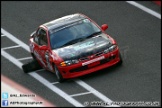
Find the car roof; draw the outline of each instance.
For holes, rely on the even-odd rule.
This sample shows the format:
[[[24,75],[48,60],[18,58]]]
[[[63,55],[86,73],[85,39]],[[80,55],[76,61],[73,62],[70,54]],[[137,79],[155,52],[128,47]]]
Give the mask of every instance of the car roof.
[[[48,28],[48,30],[55,29],[62,26],[63,27],[64,26],[72,23],[86,18],[87,17],[82,14],[76,13],[77,14],[73,14],[62,17],[51,21],[44,24],[42,25]]]

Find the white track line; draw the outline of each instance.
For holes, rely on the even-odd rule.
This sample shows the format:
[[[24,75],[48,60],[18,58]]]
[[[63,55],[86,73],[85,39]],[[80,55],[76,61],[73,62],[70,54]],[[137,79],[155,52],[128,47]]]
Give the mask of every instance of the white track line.
[[[52,84],[52,85],[60,83],[58,82],[54,82],[50,84]]]
[[[3,92],[7,92],[9,94],[21,94],[19,93],[24,94],[34,94],[37,96],[35,97],[26,97],[22,98],[24,97],[20,98],[15,97],[9,98],[9,100],[10,101],[8,104],[8,107],[56,107],[55,105],[48,101],[44,99],[40,96],[34,92],[25,87],[14,81],[10,79],[5,76],[4,77],[2,73],[1,76],[1,93]],[[26,104],[28,105],[22,104],[12,104],[10,103],[12,101],[22,101],[26,102],[31,101],[40,101],[38,102],[42,101],[43,104],[30,104],[32,105]]]
[[[2,34],[1,37],[2,37],[6,36]]]
[[[1,33],[7,36],[10,40],[15,42],[23,48],[29,52],[30,52],[29,48],[30,47],[18,39],[8,32],[6,31],[2,28],[1,29]]]
[[[70,96],[72,97],[84,95],[92,93],[90,92],[85,92],[83,93],[79,93],[71,95]]]
[[[81,104],[72,98],[70,98],[70,96],[55,86],[53,85],[45,79],[36,73],[28,73],[32,76],[38,80],[43,84],[54,91],[54,92],[58,94],[62,97],[64,98],[69,102],[73,104],[75,103],[76,106],[82,106],[82,104]],[[76,84],[77,83],[84,88],[91,92],[95,95],[101,99],[105,102],[112,102],[111,100],[93,88],[84,82],[80,80],[75,80]],[[144,6],[133,1],[125,1],[128,3],[135,6],[148,13],[160,19],[161,19],[161,15],[158,13]],[[14,36],[7,32],[3,29],[1,27],[1,32],[6,36],[13,41],[14,41],[20,45],[25,49],[28,51],[29,51],[29,47],[24,43],[22,42],[18,39],[14,37]],[[9,60],[15,64],[16,63],[17,66],[21,68],[22,64],[14,58],[1,49],[1,53],[4,57],[8,59],[9,56],[10,59]],[[17,62],[13,62],[16,60]]]
[[[15,46],[6,47],[2,48],[4,50],[14,48],[21,47],[19,45],[15,45]]]
[[[132,1],[125,1],[128,3],[132,5],[137,7],[142,10],[160,19],[161,19],[161,14],[158,13],[140,4],[136,2]]]
[[[83,105],[74,99],[70,97],[72,96],[70,96],[60,89],[53,85],[48,81],[35,72],[32,72],[28,74],[36,79],[51,90],[62,97],[66,100],[73,105],[77,107],[83,107]],[[5,50],[1,49],[1,55],[3,56],[17,66],[21,69],[22,69],[22,66],[23,64],[12,56],[4,51]]]
[[[22,60],[32,59],[32,57],[27,57],[23,58],[16,59],[21,61]]]
[[[74,81],[86,89],[91,92],[105,102],[112,102],[112,100],[111,100],[98,91],[91,87],[91,86],[80,80],[78,80]],[[64,92],[55,86],[53,84],[54,88],[53,88],[54,90],[53,91],[59,95],[64,98],[70,103],[71,103],[76,106],[82,106],[82,104],[81,104],[77,101],[72,98]],[[2,28],[1,27],[1,32],[13,41],[20,45],[26,50],[30,52],[29,49],[28,45],[27,45],[15,37],[11,34],[6,31]],[[46,84],[44,85],[51,89],[51,85],[52,87],[51,83],[49,84],[43,83],[42,80],[39,79],[44,79],[45,82],[49,82],[48,81],[36,73],[30,73],[30,75],[31,75],[42,83],[42,84]],[[66,95],[68,96],[63,96]],[[116,106],[118,105],[113,105]],[[37,78],[38,76],[38,79]],[[71,101],[72,100],[74,101]],[[72,103],[73,102],[75,103]]]
[[[77,79],[74,81],[84,88],[89,91],[91,91],[91,93],[92,93],[97,97],[104,101],[105,102],[112,103],[113,101],[108,98],[101,93],[96,90],[81,80]],[[120,107],[117,105],[112,105],[115,107]]]
[[[24,65],[16,59],[14,57],[7,53],[2,49],[1,50],[1,55],[3,56],[17,66],[21,69],[23,68],[20,66]]]
[[[53,85],[48,81],[42,77],[38,74],[34,72],[33,72],[29,73],[29,74],[43,84],[54,92],[61,96],[62,97],[66,100],[73,105],[77,107],[83,107],[83,105],[76,100],[72,98],[66,93],[54,85]]]

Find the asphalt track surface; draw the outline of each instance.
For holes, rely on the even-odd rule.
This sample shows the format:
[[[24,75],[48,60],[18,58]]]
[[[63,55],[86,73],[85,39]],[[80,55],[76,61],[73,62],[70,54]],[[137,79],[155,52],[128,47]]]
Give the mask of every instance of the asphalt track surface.
[[[161,20],[143,11],[142,10],[123,1],[119,2],[115,1],[114,2],[106,1],[70,1],[66,2],[62,1],[46,1],[48,2],[40,1],[39,2],[33,1],[2,1],[1,8],[1,27],[19,39],[26,44],[28,44],[29,35],[40,25],[44,23],[63,16],[79,12],[84,14],[88,16],[95,21],[100,25],[107,23],[109,27],[106,32],[116,40],[118,44],[123,58],[123,62],[122,66],[114,67],[105,69],[79,78],[80,79],[113,101],[136,102],[140,101],[151,102],[159,102],[161,107]],[[31,90],[57,106],[61,107],[68,106],[74,106],[66,100],[55,93],[35,79],[28,74],[24,74],[22,70],[12,63],[7,59],[1,55],[1,74],[9,78]],[[72,94],[86,92],[85,88],[82,88],[72,80],[67,81],[63,83],[54,84],[68,94]],[[4,50],[15,58],[30,57],[30,54],[22,48]],[[100,101],[96,96],[89,94],[73,97],[77,100],[82,104],[86,101],[90,102],[95,101]],[[45,71],[36,72],[47,80],[51,82],[57,81],[56,76],[52,73]],[[161,14],[161,9],[162,8],[150,1],[146,2],[137,2]],[[17,45],[5,36],[1,38],[1,48]],[[24,60],[23,63],[30,61],[28,60]]]

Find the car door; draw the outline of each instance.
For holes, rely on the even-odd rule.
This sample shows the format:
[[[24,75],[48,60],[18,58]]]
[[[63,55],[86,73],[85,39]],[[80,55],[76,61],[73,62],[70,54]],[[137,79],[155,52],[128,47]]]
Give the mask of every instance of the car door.
[[[46,30],[45,30],[42,28],[38,28],[38,29],[34,38],[35,46],[34,50],[34,54],[36,57],[46,69],[47,65],[47,57],[44,56],[47,54],[48,50],[48,46],[47,35]]]

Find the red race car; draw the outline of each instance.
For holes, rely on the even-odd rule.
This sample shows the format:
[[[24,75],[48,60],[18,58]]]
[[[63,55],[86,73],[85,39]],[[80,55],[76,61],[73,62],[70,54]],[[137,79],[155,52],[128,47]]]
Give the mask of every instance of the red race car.
[[[79,13],[75,13],[77,14],[68,15],[52,21],[39,26],[37,30],[31,34],[29,42],[31,54],[33,58],[37,60],[40,65],[47,70],[48,70],[55,73],[57,77],[59,82],[61,82],[65,79],[72,78],[88,74],[105,68],[109,67],[118,63],[120,64],[122,63],[122,59],[120,54],[119,49],[115,40],[107,34],[106,35],[105,31],[108,27],[108,25],[104,23],[101,27],[97,25],[94,21],[85,15]]]

